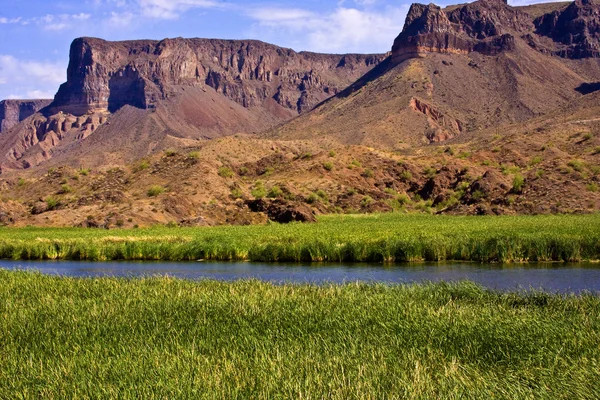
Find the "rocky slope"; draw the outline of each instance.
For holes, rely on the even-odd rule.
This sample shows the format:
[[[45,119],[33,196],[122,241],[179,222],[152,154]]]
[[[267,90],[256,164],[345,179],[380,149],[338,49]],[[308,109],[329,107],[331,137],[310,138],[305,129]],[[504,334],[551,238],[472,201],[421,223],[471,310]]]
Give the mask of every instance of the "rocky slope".
[[[0,133],[6,132],[27,118],[50,104],[53,100],[5,100],[0,102]]]
[[[68,82],[62,86],[50,112],[34,114],[0,138],[0,149],[10,149],[0,160],[5,169],[0,181],[0,223],[22,225],[130,226],[172,223],[183,225],[242,224],[291,219],[310,220],[312,213],[391,211],[468,214],[489,214],[594,212],[600,210],[600,61],[595,27],[600,23],[600,8],[590,1],[511,7],[500,0],[484,0],[445,8],[414,4],[389,56],[328,56],[293,52],[257,42],[187,40],[112,43],[86,38],[75,44]],[[257,49],[270,57],[250,57]],[[295,116],[292,120],[268,130],[264,129]],[[13,170],[38,165],[25,171]]]
[[[346,144],[362,144],[382,148],[402,149],[476,135],[479,130],[508,123],[521,122],[550,112],[587,93],[600,78],[600,59],[594,49],[600,45],[595,29],[600,23],[600,7],[589,0],[581,0],[568,4],[511,7],[502,0],[481,0],[444,9],[434,5],[412,4],[404,28],[393,44],[391,59],[381,64],[343,92],[335,96],[311,112],[272,132],[271,138],[306,139],[324,135]]]
[[[27,168],[50,159],[56,154],[66,154],[65,147],[72,148],[103,126],[102,136],[84,144],[91,152],[90,164],[97,165],[105,160],[94,156],[109,152],[116,153],[116,162],[126,162],[167,145],[180,145],[171,141],[170,137],[194,140],[207,139],[244,132],[257,132],[292,118],[342,90],[381,61],[385,55],[332,55],[298,52],[257,41],[235,41],[204,39],[167,39],[160,41],[136,41],[112,42],[91,38],[79,38],[72,43],[66,83],[62,85],[49,108],[42,114],[36,114],[15,129],[9,137],[0,138],[0,170]],[[132,137],[135,127],[127,122],[134,115],[148,141],[143,142]],[[120,147],[115,146],[114,135],[130,144],[140,144],[125,155]],[[116,132],[111,126],[127,126],[129,130]],[[102,147],[92,148],[94,143],[102,143]]]

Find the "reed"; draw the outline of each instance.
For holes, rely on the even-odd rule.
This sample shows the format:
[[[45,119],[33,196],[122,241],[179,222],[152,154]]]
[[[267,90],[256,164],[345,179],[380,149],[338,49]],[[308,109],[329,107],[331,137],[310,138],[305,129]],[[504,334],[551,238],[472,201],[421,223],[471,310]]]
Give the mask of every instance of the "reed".
[[[376,215],[322,216],[317,224],[302,224],[251,226],[232,226],[201,228],[167,228],[98,230],[71,228],[0,228],[0,259],[56,259],[100,261],[107,260],[166,260],[175,261],[198,260],[230,260],[312,262],[389,262],[455,260],[491,262],[564,261],[600,260],[600,214],[491,217],[469,217],[391,214]]]
[[[214,281],[189,281],[166,278],[125,279],[109,278],[82,279],[53,277],[29,272],[0,270],[0,398],[258,398],[323,398],[340,399],[391,398],[596,398],[600,388],[600,296],[563,296],[537,292],[517,294],[493,292],[468,282],[413,285],[354,284],[336,285],[276,285],[255,281],[220,282]]]

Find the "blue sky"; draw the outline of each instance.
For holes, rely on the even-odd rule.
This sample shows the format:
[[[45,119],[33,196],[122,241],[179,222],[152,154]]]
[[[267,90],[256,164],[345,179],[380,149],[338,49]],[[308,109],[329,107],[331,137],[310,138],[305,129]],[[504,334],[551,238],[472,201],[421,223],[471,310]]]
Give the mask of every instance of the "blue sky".
[[[109,40],[146,39],[162,39],[166,37],[194,37],[261,40],[299,51],[304,50],[332,53],[372,53],[389,51],[395,38],[401,31],[410,3],[403,0],[341,0],[337,1],[309,0],[299,1],[281,0],[39,0],[0,0],[0,99],[13,98],[52,98],[61,83],[65,81],[69,45],[74,38],[84,36],[100,37]],[[510,4],[529,4],[540,0],[510,0]],[[435,2],[441,6],[453,3],[452,1]]]

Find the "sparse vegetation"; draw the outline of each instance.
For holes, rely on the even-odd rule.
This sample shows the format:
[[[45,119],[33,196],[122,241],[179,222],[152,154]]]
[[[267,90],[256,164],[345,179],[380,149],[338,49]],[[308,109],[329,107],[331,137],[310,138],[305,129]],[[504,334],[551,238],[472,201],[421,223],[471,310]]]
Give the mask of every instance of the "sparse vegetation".
[[[323,168],[328,171],[332,171],[334,169],[334,165],[333,162],[327,162],[323,163]]]
[[[594,182],[592,182],[586,185],[586,189],[591,192],[598,192],[599,190],[599,185]]]
[[[272,198],[277,198],[282,196],[283,194],[283,193],[282,189],[278,186],[272,186],[267,195],[267,197]]]
[[[535,156],[529,161],[529,165],[532,166],[534,166],[540,164],[543,160],[544,159],[540,156]]]
[[[235,187],[231,189],[231,196],[234,200],[235,199],[243,198],[243,193],[240,188]]]
[[[200,158],[200,152],[198,151],[192,151],[187,154],[188,159],[189,159],[193,161],[198,161]]]
[[[166,157],[175,157],[173,156],[177,155],[177,151],[173,149],[167,149],[169,150],[165,150],[164,153]]]
[[[525,181],[524,177],[520,174],[516,174],[513,179],[512,191],[515,193],[521,193],[523,189]]]
[[[374,173],[373,170],[366,168],[366,170],[365,168],[361,174],[361,176],[362,176],[366,178],[372,178],[374,177]]]
[[[165,190],[164,187],[157,185],[152,185],[147,191],[147,196],[150,197],[154,197],[158,196],[163,193],[164,193]]]
[[[336,152],[334,150],[331,150],[331,152],[330,150],[328,154],[330,158],[331,156],[332,158],[336,156]]]
[[[148,169],[150,166],[150,164],[148,160],[142,159],[135,165],[133,171],[136,172],[142,171]]]
[[[249,169],[247,167],[243,166],[241,167],[240,167],[238,172],[240,176],[245,176],[249,174]]]
[[[409,182],[413,177],[412,173],[408,170],[404,170],[400,175],[400,178],[405,182]]]
[[[59,190],[59,194],[65,194],[73,192],[71,186],[67,184],[63,184],[62,186],[61,184],[61,189]]]
[[[51,211],[51,210],[55,210],[60,204],[59,200],[53,197],[50,196],[45,199],[45,202],[48,210]]]
[[[224,178],[232,178],[234,174],[233,170],[229,167],[225,166],[221,166],[218,170],[218,175]]]
[[[574,160],[570,160],[567,165],[577,172],[582,172],[584,168],[585,164],[582,160],[576,159],[572,159]]]
[[[264,182],[262,181],[256,181],[252,190],[251,191],[252,196],[256,199],[260,199],[266,197],[267,193],[266,189],[264,186]]]
[[[88,176],[91,171],[89,170],[91,169],[85,168],[80,168],[79,171],[78,171],[81,176]]]
[[[365,196],[361,199],[361,203],[360,204],[362,208],[366,208],[370,206],[374,201],[369,195]]]
[[[423,172],[426,177],[430,179],[436,176],[437,172],[437,170],[433,167],[426,167]]]

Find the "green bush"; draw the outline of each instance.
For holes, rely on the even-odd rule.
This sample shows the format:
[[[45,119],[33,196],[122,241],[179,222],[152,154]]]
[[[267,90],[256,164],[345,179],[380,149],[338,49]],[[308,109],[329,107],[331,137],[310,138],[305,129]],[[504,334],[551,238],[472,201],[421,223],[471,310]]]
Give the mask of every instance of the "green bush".
[[[328,171],[332,171],[334,167],[334,166],[333,162],[327,162],[323,163],[323,168]]]
[[[525,181],[523,176],[520,174],[516,174],[513,179],[513,183],[512,190],[515,193],[520,193],[522,190],[524,186]]]
[[[283,194],[283,193],[282,189],[278,186],[273,186],[269,191],[267,195],[267,197],[272,198],[277,198],[282,196]]]
[[[164,187],[157,185],[152,185],[147,191],[147,196],[150,197],[155,197],[161,194],[165,191]]]
[[[234,174],[232,169],[228,167],[224,166],[220,166],[218,170],[218,175],[224,178],[229,178],[233,177]]]

